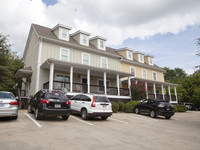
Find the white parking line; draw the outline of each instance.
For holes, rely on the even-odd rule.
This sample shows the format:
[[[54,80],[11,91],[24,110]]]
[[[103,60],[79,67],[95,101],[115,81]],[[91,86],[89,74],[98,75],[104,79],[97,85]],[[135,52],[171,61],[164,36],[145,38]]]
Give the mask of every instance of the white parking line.
[[[92,126],[93,124],[87,122],[77,118],[71,115],[70,114],[70,118],[73,118],[81,122]]]
[[[27,117],[35,123],[38,127],[42,127],[38,122],[31,117],[26,113],[24,113]]]
[[[150,120],[149,118],[137,115],[138,116],[135,115],[130,116],[137,119],[139,119],[152,122],[158,122],[158,121],[152,118]]]
[[[109,119],[122,123],[128,124],[128,122],[123,121],[109,117]]]

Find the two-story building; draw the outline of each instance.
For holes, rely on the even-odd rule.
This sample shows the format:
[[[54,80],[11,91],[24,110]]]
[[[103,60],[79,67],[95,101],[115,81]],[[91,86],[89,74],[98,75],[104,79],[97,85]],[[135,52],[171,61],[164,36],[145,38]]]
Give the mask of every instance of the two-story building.
[[[170,92],[170,86],[178,86],[170,83],[165,83],[163,74],[164,70],[153,63],[153,56],[148,55],[125,48],[117,50],[106,46],[107,39],[100,36],[90,37],[90,33],[80,30],[74,33],[70,34],[71,27],[59,24],[52,28],[45,27],[40,25],[32,24],[30,30],[27,41],[23,57],[24,64],[24,68],[19,70],[16,74],[16,76],[23,78],[22,95],[26,96],[33,95],[40,89],[61,89],[67,91],[67,95],[72,96],[78,93],[89,93],[105,95],[112,100],[119,100],[127,102],[131,99],[131,92],[130,88],[131,80],[137,81],[139,80],[145,83],[145,87],[150,90],[146,90],[148,99],[153,95],[154,98],[161,98],[158,94],[162,94],[163,99],[167,100],[167,98],[172,99]],[[170,96],[166,97],[165,87],[168,87]],[[175,96],[176,94],[176,87],[175,89]]]

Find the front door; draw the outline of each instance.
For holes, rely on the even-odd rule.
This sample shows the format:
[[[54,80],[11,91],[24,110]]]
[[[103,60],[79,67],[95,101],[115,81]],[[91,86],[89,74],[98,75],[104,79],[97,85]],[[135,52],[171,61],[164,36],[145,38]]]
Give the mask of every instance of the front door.
[[[88,89],[87,91],[87,78],[82,78],[82,87],[83,93],[87,93]]]

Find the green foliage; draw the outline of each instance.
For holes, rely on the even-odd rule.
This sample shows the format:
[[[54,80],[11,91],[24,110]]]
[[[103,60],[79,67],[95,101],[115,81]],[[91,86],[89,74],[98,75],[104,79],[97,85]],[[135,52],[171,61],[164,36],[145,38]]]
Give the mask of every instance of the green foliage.
[[[145,99],[146,95],[145,87],[145,83],[141,82],[140,83],[139,79],[137,83],[133,82],[131,84],[131,88],[132,100],[140,100]]]
[[[10,45],[8,41],[7,38],[9,36],[6,36],[0,35],[0,90],[6,91],[10,91],[14,93],[15,93],[17,86],[14,85],[19,85],[19,81],[21,80],[15,78],[15,74],[18,69],[23,67],[22,60],[17,57],[16,52],[11,52],[11,48],[10,50],[11,44]]]
[[[165,81],[173,83],[175,83],[179,80],[183,79],[187,77],[187,75],[183,69],[179,68],[171,69],[166,67],[164,68],[165,72],[164,75]]]
[[[177,108],[177,112],[186,112],[187,110],[186,106],[184,105],[178,105]]]
[[[122,112],[124,111],[125,105],[123,102],[118,102],[119,107],[119,111]]]
[[[110,102],[112,103],[112,109],[113,113],[117,113],[119,109],[119,107],[118,103],[114,102]]]
[[[177,106],[178,105],[173,105],[174,107],[174,111],[177,112],[178,111]]]
[[[134,108],[132,104],[128,103],[126,103],[125,106],[124,111],[127,113],[132,113],[133,112],[133,108]]]

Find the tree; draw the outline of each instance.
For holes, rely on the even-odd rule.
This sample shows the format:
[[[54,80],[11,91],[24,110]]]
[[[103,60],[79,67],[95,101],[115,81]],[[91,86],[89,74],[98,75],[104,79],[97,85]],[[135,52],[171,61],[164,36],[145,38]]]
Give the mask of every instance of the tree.
[[[131,88],[132,100],[141,100],[146,98],[145,84],[142,82],[139,81],[139,79],[137,83],[134,82],[134,80],[131,84]]]
[[[14,86],[19,83],[19,79],[16,79],[15,76],[14,76],[17,70],[23,67],[23,64],[21,59],[19,59],[16,52],[11,52],[11,44],[9,44],[9,42],[7,38],[9,36],[5,36],[0,34],[0,90],[9,91],[10,91],[15,93],[16,88],[18,87]]]
[[[197,48],[200,49],[200,38],[197,38],[196,41]],[[200,50],[197,50],[196,55],[199,56],[200,56]],[[199,72],[200,68],[200,65],[195,66],[196,70],[197,68]]]
[[[168,82],[177,83],[179,79],[180,80],[186,78],[187,75],[183,69],[179,68],[175,68],[174,70],[167,67],[165,67],[164,70],[165,70],[164,77],[166,82]]]

